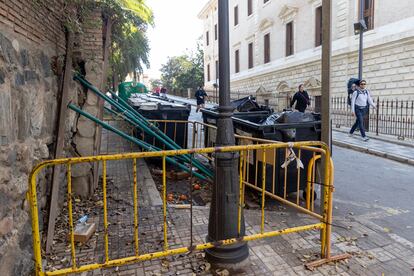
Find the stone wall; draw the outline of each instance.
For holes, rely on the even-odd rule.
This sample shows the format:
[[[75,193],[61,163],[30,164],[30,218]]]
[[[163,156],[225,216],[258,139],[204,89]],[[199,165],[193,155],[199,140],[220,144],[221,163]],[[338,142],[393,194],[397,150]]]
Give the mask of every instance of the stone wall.
[[[13,0],[0,0],[0,275],[29,275],[33,269],[32,242],[30,214],[26,197],[29,173],[37,162],[53,158],[55,148],[62,73],[66,43],[64,31],[60,22],[63,0],[39,1]],[[83,34],[83,40],[79,36],[76,41],[84,41],[77,45],[74,65],[84,64],[88,78],[101,80],[102,56],[102,23],[99,11],[92,17],[96,24],[88,25]],[[73,111],[68,111],[66,118],[64,156],[77,156],[76,150],[72,148],[74,132],[86,137],[91,135],[88,131],[95,133],[95,126],[85,122],[84,126]],[[51,170],[44,170],[38,179],[38,204],[43,210],[39,212],[41,229],[48,224],[45,217],[51,180]],[[70,82],[69,97],[72,102],[83,106],[93,113],[95,100],[89,99],[89,95],[76,82]],[[76,149],[88,143],[78,139]]]
[[[0,275],[26,275],[31,267],[31,229],[27,204],[25,197],[28,185],[28,176],[35,163],[50,157],[52,153],[57,116],[58,78],[52,70],[53,56],[34,46],[32,42],[17,38],[13,34],[7,35],[3,30],[0,34],[0,76],[0,198]],[[38,186],[40,207],[44,208],[46,204],[46,196],[48,189],[46,181],[41,181]]]

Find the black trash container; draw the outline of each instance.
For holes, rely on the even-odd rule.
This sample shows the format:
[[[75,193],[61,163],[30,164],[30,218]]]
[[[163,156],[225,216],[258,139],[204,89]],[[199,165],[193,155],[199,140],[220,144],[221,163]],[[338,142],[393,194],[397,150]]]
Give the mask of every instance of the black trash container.
[[[184,121],[188,121],[191,109],[191,105],[173,103],[165,101],[156,101],[154,102],[150,101],[145,103],[140,103],[139,106],[133,106],[137,111],[149,120],[165,120]],[[166,133],[168,137],[172,139],[182,148],[187,148],[188,140],[188,125],[184,123],[166,122],[157,122],[156,125],[161,131]],[[143,135],[142,131],[137,130],[136,136],[141,139],[144,137],[144,141],[162,149],[164,148],[164,144],[158,140],[147,134]]]
[[[275,141],[287,142],[310,141],[321,141],[321,126],[320,115],[308,113],[305,115],[309,121],[305,122],[292,122],[296,119],[300,120],[303,114],[297,111],[284,113],[293,115],[288,123],[281,123],[275,122],[275,124],[265,125],[261,123],[267,118],[262,114],[258,114],[256,117],[239,115],[238,117],[233,117],[233,122],[236,134]],[[276,195],[284,196],[285,169],[281,167],[290,153],[284,149],[277,149],[272,156],[266,158],[266,190],[270,192],[274,190]],[[297,191],[297,187],[298,175],[296,159],[288,165],[286,171],[286,194]],[[262,156],[253,156],[253,162],[249,162],[250,171],[249,182],[254,183],[256,179],[259,179],[258,184],[261,188],[262,170],[263,160]],[[310,161],[313,156],[313,152],[302,150],[300,158],[304,166],[300,173],[299,180],[299,190],[305,190],[307,182],[307,168]],[[294,149],[297,157],[300,151]],[[256,163],[259,168],[256,170]],[[275,176],[275,181],[273,181],[273,176]],[[273,187],[273,182],[275,182],[275,187]]]
[[[272,124],[266,125],[262,123],[272,114],[268,112],[240,112],[234,113],[233,117],[234,133],[240,135],[255,138],[284,142],[307,141],[321,141],[321,127],[320,114],[310,113],[306,113],[307,122],[293,122],[300,119],[301,115],[296,111],[284,113],[290,115],[284,120],[279,119],[279,121]],[[285,149],[277,149],[272,156],[267,156],[266,161],[266,191],[273,192],[280,196],[284,196],[285,169],[280,166],[285,162],[287,153]],[[249,161],[249,183],[255,183],[258,179],[257,184],[261,188],[262,170],[262,156],[256,156],[257,150],[254,155]],[[297,183],[298,177],[296,160],[288,165],[286,173],[286,194],[297,191]],[[307,181],[307,167],[314,153],[303,150],[301,152],[301,160],[304,166],[304,170],[301,170],[299,182],[299,190],[305,190]],[[203,110],[203,122],[215,125],[218,117],[218,113],[210,110]],[[215,133],[210,133],[206,131],[206,146],[213,146],[215,141]],[[294,150],[297,156],[299,151]],[[240,140],[235,142],[240,144]],[[275,181],[273,181],[273,176],[275,176]],[[273,187],[273,182],[275,182],[275,187]],[[282,121],[288,121],[287,123]]]
[[[241,117],[249,121],[257,122],[258,118],[266,118],[272,114],[274,110],[268,109],[260,109],[262,110],[255,111],[243,112],[239,112],[235,111],[233,114],[233,118],[237,118]],[[205,124],[216,126],[218,117],[219,114],[217,110],[213,109],[201,109],[203,120]],[[204,128],[204,135],[205,147],[211,147],[215,146],[216,140],[216,131],[210,128]]]

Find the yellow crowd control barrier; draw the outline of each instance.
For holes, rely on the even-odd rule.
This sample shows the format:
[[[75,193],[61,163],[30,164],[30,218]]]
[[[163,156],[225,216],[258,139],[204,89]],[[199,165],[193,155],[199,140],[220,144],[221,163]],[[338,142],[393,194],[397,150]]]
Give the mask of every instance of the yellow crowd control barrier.
[[[34,255],[36,275],[62,275],[118,266],[126,265],[131,263],[190,252],[196,250],[203,250],[218,246],[227,245],[282,235],[296,232],[320,229],[322,238],[321,243],[321,255],[322,259],[309,265],[311,267],[333,260],[344,258],[344,256],[331,257],[331,229],[332,215],[333,169],[328,148],[323,142],[308,142],[259,144],[219,147],[153,152],[143,152],[87,157],[57,159],[43,162],[37,165],[30,174],[28,197],[31,210]],[[239,236],[224,240],[197,244],[193,246],[183,245],[178,248],[170,249],[168,244],[167,205],[166,190],[167,184],[166,157],[188,154],[196,154],[211,155],[218,152],[239,152],[239,185],[240,190],[238,212],[238,227],[240,235],[242,209],[244,205],[244,196],[246,186],[261,192],[261,219],[260,232],[244,236]],[[69,240],[71,261],[70,266],[52,271],[44,271],[42,253],[38,214],[39,210],[37,198],[37,179],[41,171],[45,168],[59,165],[66,166],[67,186],[67,202],[69,230]],[[74,203],[72,189],[72,172],[74,165],[93,162],[102,162],[102,195],[104,247],[105,256],[103,262],[80,265],[76,262],[77,256],[74,238],[74,222],[73,213]],[[131,186],[134,190],[133,196],[134,254],[126,257],[111,259],[109,254],[108,205],[107,172],[107,161],[131,160],[134,166]],[[139,245],[143,238],[138,237],[139,222],[138,217],[138,207],[137,180],[139,176],[136,168],[137,160],[144,158],[162,158],[163,238],[163,251],[140,254]],[[318,214],[313,208],[314,200],[308,199],[303,205],[299,200],[299,194],[292,202],[286,193],[288,178],[276,178],[283,181],[275,181],[274,175],[272,181],[265,180],[277,171],[274,167],[277,163],[277,154],[288,153],[284,156],[285,162],[285,169],[284,176],[288,174],[287,167],[295,162],[298,167],[298,178],[295,192],[299,193],[301,170],[307,170],[307,190],[309,199],[309,192],[315,183],[314,178],[315,160],[324,155],[325,164],[321,166],[324,170],[324,177],[322,181],[323,197],[323,205]],[[274,229],[265,232],[265,204],[266,196],[275,199],[311,216],[316,219],[315,223],[283,229]],[[312,153],[312,159],[307,168],[301,168],[299,160],[304,151]],[[284,192],[278,195],[278,188],[284,187]]]

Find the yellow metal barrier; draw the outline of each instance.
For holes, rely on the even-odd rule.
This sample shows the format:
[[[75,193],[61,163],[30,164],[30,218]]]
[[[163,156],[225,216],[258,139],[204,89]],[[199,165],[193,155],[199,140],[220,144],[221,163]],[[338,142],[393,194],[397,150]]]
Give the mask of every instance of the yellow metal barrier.
[[[225,245],[277,236],[284,234],[317,229],[321,230],[322,238],[321,255],[323,259],[308,266],[315,266],[333,260],[344,258],[344,256],[331,257],[330,252],[331,243],[330,238],[331,232],[332,210],[333,175],[331,161],[326,161],[324,165],[323,196],[323,207],[322,214],[315,213],[307,202],[305,207],[301,206],[298,197],[296,201],[290,201],[286,195],[286,177],[283,184],[285,189],[283,198],[274,192],[275,187],[274,183],[271,191],[266,190],[266,172],[268,156],[280,150],[291,153],[298,152],[299,157],[304,150],[313,152],[313,161],[308,168],[308,172],[313,169],[313,165],[316,158],[315,154],[323,155],[327,160],[331,160],[329,150],[326,145],[320,142],[299,142],[297,143],[282,143],[262,144],[209,148],[153,152],[144,152],[99,156],[59,159],[42,162],[35,167],[30,175],[28,197],[31,209],[35,267],[36,275],[61,275],[71,273],[76,273],[98,269],[124,265],[128,264],[172,255],[181,254],[196,250],[202,250],[218,246]],[[238,229],[240,233],[241,225],[241,214],[244,203],[245,186],[258,190],[261,194],[261,218],[260,233],[213,242],[200,243],[194,246],[185,246],[169,250],[167,229],[166,170],[166,157],[188,154],[212,154],[217,152],[240,152],[239,164],[240,182]],[[36,180],[40,171],[44,168],[58,165],[67,165],[67,201],[68,205],[70,248],[72,262],[71,267],[50,271],[45,271],[42,266],[41,241],[39,227]],[[78,265],[76,261],[76,250],[74,240],[72,186],[72,165],[89,162],[102,162],[103,215],[104,231],[104,245],[105,257],[104,262],[82,265]],[[113,259],[109,258],[108,231],[107,194],[107,161],[131,159],[134,165],[133,176],[134,239],[135,255],[123,258]],[[136,164],[138,158],[162,158],[163,237],[164,247],[163,251],[139,254],[137,177]],[[278,200],[316,218],[319,222],[307,225],[265,232],[264,226],[265,208],[265,195]],[[258,163],[259,154],[262,165],[261,186],[249,182],[249,168],[252,162]],[[256,156],[254,161],[249,160],[250,156]],[[299,185],[298,183],[296,192],[299,193]],[[258,179],[257,174],[253,178]],[[298,158],[294,161],[299,163]]]

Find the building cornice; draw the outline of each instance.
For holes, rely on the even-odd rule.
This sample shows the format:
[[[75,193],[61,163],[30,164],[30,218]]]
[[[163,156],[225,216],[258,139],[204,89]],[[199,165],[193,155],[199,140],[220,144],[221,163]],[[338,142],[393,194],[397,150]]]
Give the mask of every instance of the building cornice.
[[[293,7],[291,6],[285,5],[282,9],[278,16],[282,21],[284,23],[286,23],[293,20],[296,16],[298,12],[299,9],[297,7]]]
[[[198,14],[198,16],[197,17],[202,20],[203,20],[208,12],[216,6],[217,6],[217,0],[209,0]]]
[[[259,25],[259,30],[262,31],[263,31],[269,28],[274,25],[274,21],[273,20],[269,18],[266,18],[262,20]]]
[[[314,5],[321,5],[322,4],[322,0],[308,0],[308,3]]]

